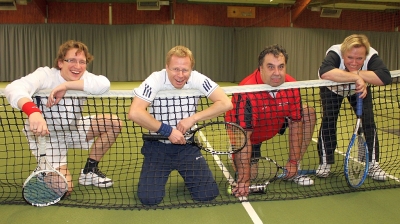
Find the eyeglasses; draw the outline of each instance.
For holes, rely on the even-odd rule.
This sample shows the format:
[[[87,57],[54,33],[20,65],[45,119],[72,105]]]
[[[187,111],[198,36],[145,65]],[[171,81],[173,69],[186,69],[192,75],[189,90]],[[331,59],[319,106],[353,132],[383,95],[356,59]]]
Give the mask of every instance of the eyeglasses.
[[[76,64],[79,63],[81,65],[86,65],[87,63],[87,61],[82,60],[78,61],[77,59],[64,59],[64,61],[72,64]]]
[[[174,72],[174,73],[178,73],[183,72],[181,73],[186,74],[190,72],[191,70],[186,69],[172,68],[173,69],[168,69],[170,70]]]

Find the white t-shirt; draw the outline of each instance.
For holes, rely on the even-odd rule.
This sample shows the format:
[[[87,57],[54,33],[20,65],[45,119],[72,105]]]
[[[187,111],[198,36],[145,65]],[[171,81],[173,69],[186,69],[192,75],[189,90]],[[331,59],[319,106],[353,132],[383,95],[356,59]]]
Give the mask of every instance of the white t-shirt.
[[[66,81],[61,75],[59,70],[55,68],[44,67],[40,67],[30,74],[7,85],[5,92],[6,97],[12,107],[19,109],[17,104],[20,99],[25,97],[32,99],[33,94],[41,90],[52,89]],[[76,130],[77,120],[81,118],[82,116],[81,106],[85,104],[86,98],[84,97],[69,98],[63,99],[56,105],[49,108],[46,107],[47,99],[46,97],[40,97],[40,102],[37,102],[37,98],[33,100],[40,108],[49,128],[51,135],[56,134],[51,130],[60,131],[61,136],[65,131]],[[80,80],[84,80],[84,92],[91,94],[101,94],[109,90],[110,86],[110,81],[105,76],[97,75],[85,71]],[[29,131],[29,122],[27,118],[25,125],[25,130]]]
[[[167,98],[160,98],[156,96],[159,91],[164,90],[176,90],[168,78],[168,74],[164,68],[163,70],[152,73],[139,87],[133,90],[134,95],[151,104],[149,108],[149,113],[154,116],[155,119],[176,128],[177,123],[184,118],[190,117],[192,115],[196,112],[197,103],[200,97],[201,96],[185,97],[179,96]],[[219,85],[204,75],[196,71],[192,71],[188,80],[182,89],[193,89],[198,90],[208,98]]]

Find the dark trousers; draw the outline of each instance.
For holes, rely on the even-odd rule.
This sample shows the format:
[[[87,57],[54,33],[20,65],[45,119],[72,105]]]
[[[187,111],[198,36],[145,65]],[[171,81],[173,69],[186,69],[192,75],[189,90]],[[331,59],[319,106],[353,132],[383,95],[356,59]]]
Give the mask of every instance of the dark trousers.
[[[342,102],[344,97],[333,92],[326,87],[320,87],[320,94],[323,111],[323,115],[318,140],[318,151],[320,159],[320,163],[334,164],[334,152],[337,146],[337,122]],[[375,161],[379,161],[379,145],[376,131],[376,127],[374,119],[372,97],[370,85],[367,88],[367,95],[363,100],[363,106],[362,123],[367,144],[369,153],[369,161],[372,161],[374,151],[375,155]],[[354,111],[356,110],[356,100],[357,94],[346,96]],[[349,127],[349,140],[353,131],[353,127]],[[347,146],[343,150],[343,151],[347,151]]]
[[[157,141],[145,141],[141,151],[144,156],[144,159],[140,176],[137,195],[138,195],[140,201],[145,205],[156,205],[160,203],[165,195],[165,186],[168,180],[169,175],[173,170],[177,170],[184,180],[186,186],[194,200],[204,202],[214,200],[219,194],[219,190],[212,173],[204,157],[203,157],[199,148],[192,145],[183,145],[167,144]]]

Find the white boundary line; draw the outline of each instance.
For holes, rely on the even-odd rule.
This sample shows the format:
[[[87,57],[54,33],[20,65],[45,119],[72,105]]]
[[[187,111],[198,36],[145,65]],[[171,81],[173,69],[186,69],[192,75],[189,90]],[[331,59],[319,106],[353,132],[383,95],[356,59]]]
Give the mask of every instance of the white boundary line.
[[[253,223],[257,224],[261,224],[263,223],[262,221],[250,203],[250,202],[247,201],[247,197],[240,197],[239,199],[241,202],[242,206],[243,206],[253,222]],[[221,170],[231,186],[235,183],[234,179],[225,166],[218,155],[216,154],[212,154],[215,161]],[[199,133],[204,143],[205,141],[207,145],[207,148],[212,148],[212,147],[205,137],[201,131],[199,131]]]
[[[251,204],[247,201],[247,197],[240,197],[239,200],[241,201],[242,205],[245,209],[252,220],[254,224],[261,224],[263,223],[261,219],[260,219],[258,215],[255,211]],[[213,157],[215,161],[221,170],[231,186],[234,182],[234,178],[230,175],[229,171],[228,171],[223,163],[217,154],[213,154]]]

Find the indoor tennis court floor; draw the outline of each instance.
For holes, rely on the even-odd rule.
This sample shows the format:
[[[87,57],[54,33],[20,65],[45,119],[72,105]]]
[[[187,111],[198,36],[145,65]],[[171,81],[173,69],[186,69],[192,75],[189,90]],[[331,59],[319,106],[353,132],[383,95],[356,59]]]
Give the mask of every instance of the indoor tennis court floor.
[[[0,205],[0,223],[13,224],[28,223],[32,224],[41,223],[54,223],[83,224],[90,223],[105,224],[111,223],[115,224],[134,223],[203,223],[219,223],[252,223],[256,222],[263,223],[320,223],[324,224],[337,223],[398,223],[400,189],[386,189],[361,192],[357,192],[296,200],[251,202],[243,204],[239,203],[234,204],[188,208],[157,210],[119,210],[76,208],[57,206],[58,205],[40,208],[27,205]],[[132,89],[138,83],[113,83],[113,89]],[[5,88],[1,84],[0,88]]]

